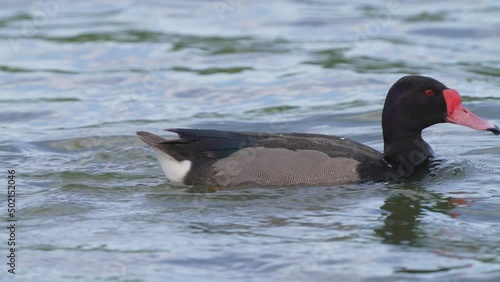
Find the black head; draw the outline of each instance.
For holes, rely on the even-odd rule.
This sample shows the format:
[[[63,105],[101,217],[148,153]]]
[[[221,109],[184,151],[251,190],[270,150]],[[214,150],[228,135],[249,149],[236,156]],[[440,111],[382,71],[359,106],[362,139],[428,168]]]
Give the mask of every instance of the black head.
[[[384,156],[387,161],[393,162],[402,156],[407,159],[414,155],[419,155],[419,161],[412,162],[416,164],[433,155],[432,150],[423,140],[421,136],[421,130],[438,123],[449,122],[469,127],[478,130],[490,131],[498,135],[500,131],[497,126],[475,115],[462,105],[462,99],[456,90],[447,88],[444,84],[430,77],[418,76],[405,76],[397,81],[390,89],[387,95],[382,116],[382,123],[384,139]]]
[[[438,123],[446,122],[447,107],[445,99],[443,94],[443,90],[448,89],[444,84],[430,77],[418,76],[405,76],[397,81],[390,89],[387,95],[382,116],[382,125],[385,133],[387,131],[400,130],[402,133],[407,131],[412,132],[420,132],[425,128]]]
[[[423,76],[405,76],[397,81],[390,89],[387,95],[382,116],[382,124],[384,132],[384,138],[394,134],[394,137],[403,137],[400,135],[419,133],[424,129],[434,124],[448,122],[454,123],[472,128],[478,130],[486,130],[498,135],[500,131],[497,126],[475,115],[462,105],[462,100],[459,93],[456,90],[447,88],[444,84],[432,78]]]

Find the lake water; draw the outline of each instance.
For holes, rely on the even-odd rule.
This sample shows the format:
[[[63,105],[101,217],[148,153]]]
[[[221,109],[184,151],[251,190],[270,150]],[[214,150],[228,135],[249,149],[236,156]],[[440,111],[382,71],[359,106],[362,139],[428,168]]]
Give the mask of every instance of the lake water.
[[[2,230],[0,244],[1,281],[453,281],[500,281],[500,139],[492,134],[449,124],[438,125],[424,131],[424,137],[440,157],[427,175],[418,175],[403,183],[267,189],[237,189],[209,192],[167,182],[151,150],[134,135],[141,130],[172,137],[162,129],[180,127],[269,132],[309,132],[345,136],[381,150],[383,146],[380,123],[381,110],[388,88],[400,77],[411,73],[432,76],[461,93],[468,108],[487,119],[500,124],[500,34],[500,1],[355,1],[295,0],[257,1],[237,0],[191,1],[3,1],[0,5],[0,157],[3,195],[7,194],[8,170],[16,171],[16,275],[8,273],[8,203],[5,196],[1,201]]]

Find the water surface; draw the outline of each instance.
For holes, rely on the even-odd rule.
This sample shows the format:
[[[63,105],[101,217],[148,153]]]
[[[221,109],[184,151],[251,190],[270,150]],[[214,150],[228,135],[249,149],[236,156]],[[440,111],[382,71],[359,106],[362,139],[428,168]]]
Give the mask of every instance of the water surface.
[[[498,137],[449,124],[438,125],[426,130],[423,135],[440,157],[427,174],[418,175],[403,183],[267,189],[234,189],[215,192],[167,183],[151,150],[134,135],[140,129],[160,134],[164,128],[181,127],[268,132],[309,132],[344,136],[381,150],[383,146],[380,125],[381,109],[389,86],[404,74],[421,74],[434,77],[461,93],[468,108],[487,119],[500,124],[499,5],[496,1],[389,1],[222,1],[58,1],[20,1],[0,4],[0,128],[0,158],[5,179],[8,168],[17,170],[18,258],[16,280],[21,281],[498,281],[500,277],[500,198],[498,194],[500,145]],[[0,250],[5,261],[8,234],[3,232]],[[13,281],[4,263],[1,281]],[[7,201],[3,197],[1,205],[5,226]]]

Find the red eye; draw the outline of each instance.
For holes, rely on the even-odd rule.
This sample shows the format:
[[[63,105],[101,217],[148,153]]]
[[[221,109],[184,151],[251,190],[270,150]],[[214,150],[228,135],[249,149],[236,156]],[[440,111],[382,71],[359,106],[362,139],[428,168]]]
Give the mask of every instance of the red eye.
[[[429,96],[434,96],[435,93],[434,92],[432,89],[428,89],[425,91],[425,95],[431,97]]]

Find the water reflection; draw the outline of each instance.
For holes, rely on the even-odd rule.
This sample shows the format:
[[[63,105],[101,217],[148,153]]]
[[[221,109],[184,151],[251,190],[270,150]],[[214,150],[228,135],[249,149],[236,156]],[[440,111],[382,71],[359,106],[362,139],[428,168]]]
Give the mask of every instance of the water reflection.
[[[419,221],[418,219],[422,212],[420,201],[415,199],[416,198],[403,194],[398,194],[387,199],[381,207],[382,210],[391,213],[385,218],[383,227],[375,230],[376,234],[382,237],[384,243],[393,244],[401,244],[418,245],[418,238],[422,232],[419,228]]]
[[[457,204],[463,204],[467,202],[462,199],[457,199],[443,196],[441,193],[433,193],[426,190],[422,183],[414,182],[403,184],[401,187],[397,188],[395,193],[387,198],[381,208],[382,214],[386,216],[384,220],[384,224],[381,228],[375,229],[375,233],[383,239],[382,242],[387,244],[406,245],[417,247],[423,246],[421,240],[426,237],[425,229],[421,227],[421,222],[426,213],[430,211],[446,214],[454,218],[458,216],[458,214],[451,212]]]

